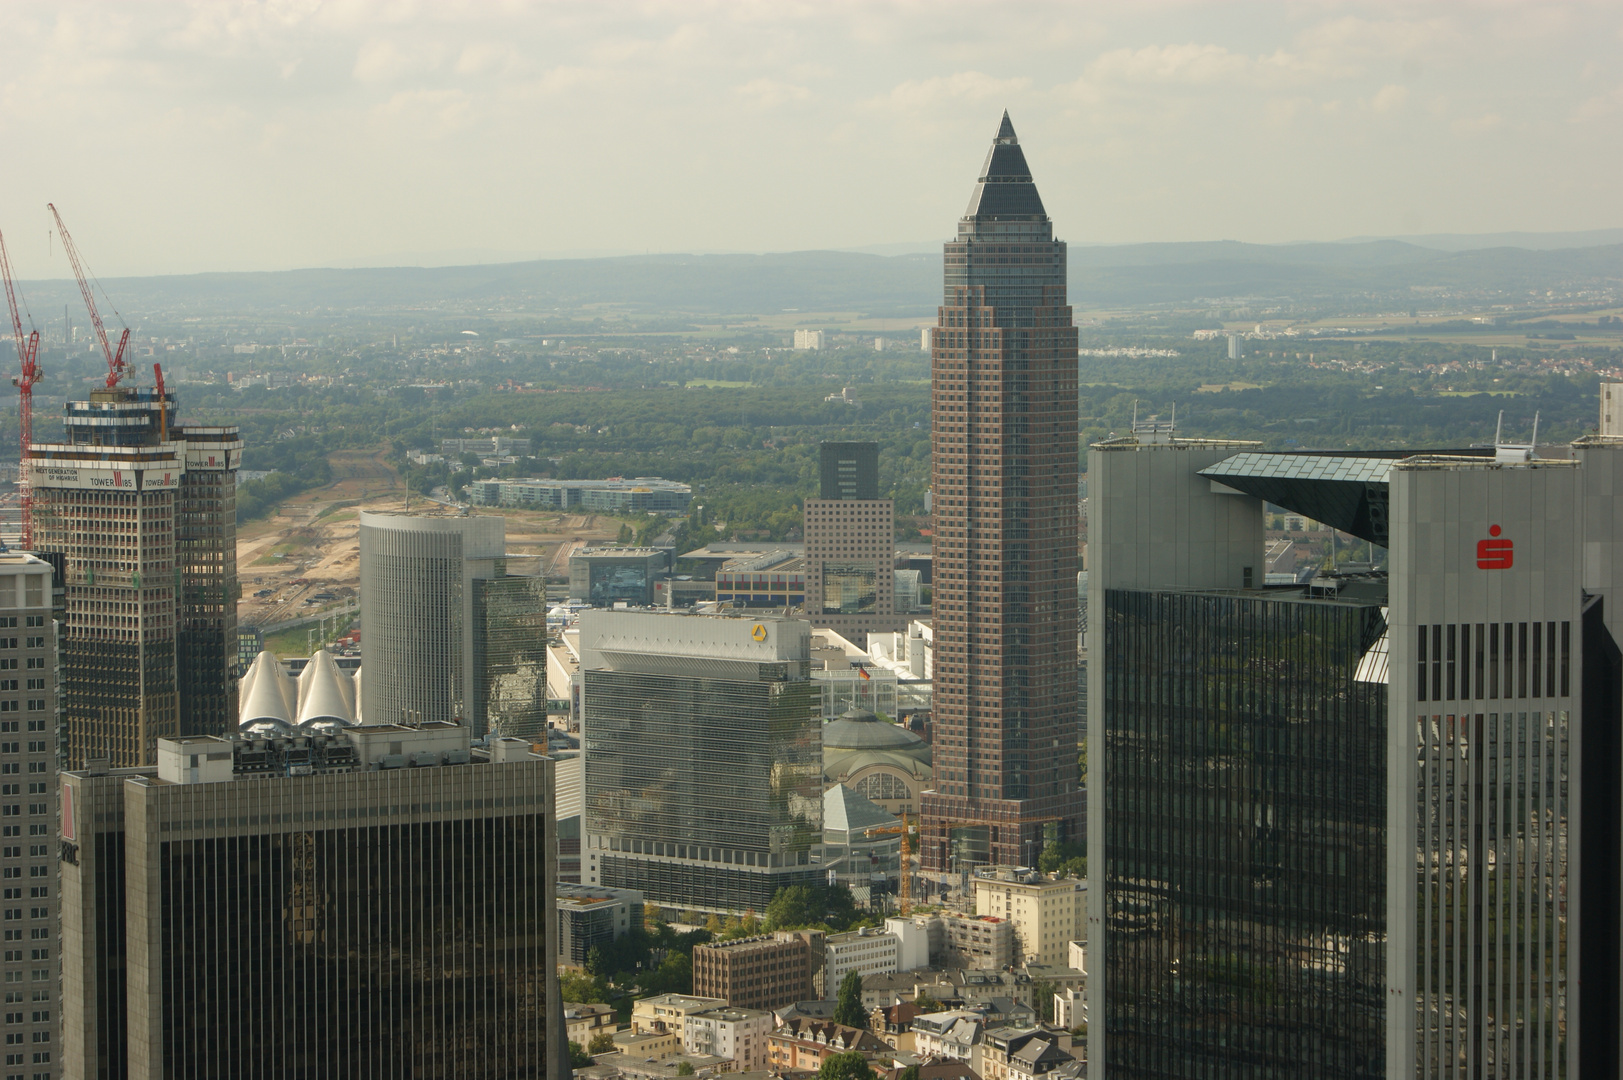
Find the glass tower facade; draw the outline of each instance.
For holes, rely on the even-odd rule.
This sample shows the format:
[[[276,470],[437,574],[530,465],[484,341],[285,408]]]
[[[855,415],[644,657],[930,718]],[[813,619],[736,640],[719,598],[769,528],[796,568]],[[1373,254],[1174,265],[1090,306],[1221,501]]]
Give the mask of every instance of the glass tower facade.
[[[760,913],[780,887],[821,881],[822,785],[820,694],[809,676],[804,622],[595,611],[582,625],[583,733],[585,758],[584,805],[588,883],[640,890],[651,903],[683,909]],[[799,640],[770,659],[744,660],[752,651],[768,652],[779,634]],[[655,648],[667,643],[680,653],[636,653],[630,648],[644,642]],[[623,634],[624,648],[599,649],[607,634]]]
[[[932,342],[932,432],[935,790],[923,793],[921,853],[924,870],[963,870],[977,863],[1034,864],[1045,840],[1080,841],[1084,811],[1077,770],[1077,334],[1066,296],[1066,244],[1056,239],[1010,120],[1005,113],[955,240],[945,244],[944,296]]]
[[[1384,1075],[1384,908],[1387,708],[1382,651],[1385,623],[1379,603],[1221,592],[1161,592],[1106,590],[1103,616],[1104,772],[1110,779],[1103,825],[1105,903],[1103,986],[1110,1076],[1124,1078],[1370,1078]]]

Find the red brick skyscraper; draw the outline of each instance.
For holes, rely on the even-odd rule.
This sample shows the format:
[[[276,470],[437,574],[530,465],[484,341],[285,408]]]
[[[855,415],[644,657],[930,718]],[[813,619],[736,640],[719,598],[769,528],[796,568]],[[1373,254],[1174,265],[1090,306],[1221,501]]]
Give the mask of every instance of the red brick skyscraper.
[[[935,790],[922,795],[922,857],[925,870],[963,869],[979,863],[1033,864],[1051,827],[1063,841],[1082,840],[1083,803],[1077,777],[1077,337],[1066,295],[1066,245],[1056,240],[1011,123],[1005,114],[955,241],[945,244],[945,295],[932,345],[934,720]]]

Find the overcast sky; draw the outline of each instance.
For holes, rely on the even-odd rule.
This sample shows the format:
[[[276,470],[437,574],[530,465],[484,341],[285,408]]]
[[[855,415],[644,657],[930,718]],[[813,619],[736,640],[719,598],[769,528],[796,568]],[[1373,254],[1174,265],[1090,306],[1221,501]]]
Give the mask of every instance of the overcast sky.
[[[258,4],[5,3],[0,81],[0,218],[19,277],[64,277],[66,261],[49,251],[47,201],[55,201],[91,265],[101,276],[655,251],[774,251],[941,241],[953,232],[1003,108],[1009,109],[1059,235],[1074,243],[1222,239],[1273,242],[1446,231],[1563,230],[1623,226],[1623,4],[1507,4],[879,3],[390,3],[275,0]]]

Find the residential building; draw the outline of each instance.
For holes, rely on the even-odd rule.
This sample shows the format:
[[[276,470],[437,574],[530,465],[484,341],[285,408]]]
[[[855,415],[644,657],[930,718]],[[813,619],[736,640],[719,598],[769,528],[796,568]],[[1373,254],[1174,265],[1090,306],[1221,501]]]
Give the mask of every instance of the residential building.
[[[58,876],[57,809],[58,702],[57,627],[52,617],[51,565],[33,554],[0,551],[0,673],[11,677],[0,679],[0,797],[0,874],[3,878],[4,951],[0,956],[6,1011],[4,1061],[8,1075],[23,1075],[50,1080],[63,1075],[55,1016],[59,1017],[60,955],[57,931]]]
[[[790,1070],[817,1071],[830,1056],[856,1051],[870,1060],[891,1050],[885,1042],[866,1030],[823,1021],[795,1018],[781,1025],[768,1038],[770,1068],[775,1072]]]
[[[1086,903],[1086,884],[1078,879],[1064,877],[1054,878],[1023,867],[998,867],[978,871],[973,883],[977,915],[997,916],[1012,923],[1020,961],[1059,965],[1067,963],[1069,942],[1085,933]]]
[[[639,477],[634,479],[612,478],[601,480],[503,479],[482,479],[469,482],[467,488],[470,501],[477,505],[504,506],[537,509],[577,509],[590,512],[638,514],[648,512],[667,514],[685,512],[691,503],[692,493],[689,485],[656,477]]]
[[[804,519],[807,617],[815,626],[827,626],[846,634],[901,630],[908,621],[905,608],[898,617],[895,601],[895,546],[894,501],[878,495],[878,443],[826,442],[820,445],[820,497],[805,500]]]
[[[613,1034],[617,1029],[616,1009],[610,1005],[594,1003],[572,1003],[565,1002],[562,1006],[567,1039],[589,1049],[592,1040],[601,1034]]]
[[[938,959],[941,966],[977,969],[1003,970],[1016,962],[1015,923],[1010,919],[990,914],[971,916],[943,914],[938,917],[943,929],[942,949]]]
[[[793,333],[793,348],[798,351],[813,350],[821,350],[824,346],[824,331],[820,330],[797,329]]]
[[[159,738],[225,732],[236,712],[237,650],[235,611],[235,472],[243,448],[235,427],[185,427],[174,422],[174,396],[150,388],[118,387],[91,391],[89,400],[67,401],[63,443],[34,442],[28,450],[36,551],[54,565],[64,591],[61,666],[63,718],[67,736],[66,759],[72,766],[101,757],[120,767],[153,763]]]
[[[634,1027],[615,1032],[612,1037],[617,1051],[629,1059],[658,1062],[683,1054],[681,1029],[640,1030]]]
[[[730,1060],[734,1066],[729,1072],[769,1068],[768,1037],[776,1025],[773,1013],[763,1010],[725,1007],[692,1014],[686,1017],[683,1032],[684,1051],[691,1055],[706,1055]]]
[[[580,642],[585,763],[584,872],[587,883],[637,889],[651,902],[682,909],[731,913],[762,912],[780,887],[822,881],[822,794],[817,719],[808,670],[808,627],[804,622],[772,616],[745,617],[591,609],[582,613]]]
[[[968,1062],[978,1070],[980,1065],[983,1016],[976,1010],[957,1009],[940,1012],[916,1015],[913,1021],[914,1053],[922,1060],[942,1058]]]
[[[272,1078],[323,1068],[335,1075],[428,1073],[466,1078],[561,1073],[567,1062],[555,978],[549,764],[517,740],[498,740],[488,752],[470,752],[468,727],[430,722],[417,729],[385,725],[307,730],[298,736],[162,739],[156,768],[109,770],[102,764],[63,774],[61,845],[64,1076]]]
[[[655,583],[669,570],[668,550],[653,548],[632,548],[607,546],[576,549],[569,557],[569,595],[571,600],[586,602],[598,607],[612,607],[619,604],[635,607],[647,607],[653,604]]]
[[[944,1060],[927,1060],[918,1065],[917,1080],[982,1080],[979,1074],[964,1061]],[[898,1061],[895,1068],[888,1073],[881,1074],[887,1080],[899,1080],[904,1069]]]
[[[634,1003],[631,1018],[631,1031],[639,1033],[672,1033],[681,1041],[688,1016],[724,1007],[729,1004],[725,999],[693,995],[664,994],[638,1000]]]
[[[907,1053],[914,1050],[913,1021],[922,1011],[913,1002],[899,1002],[886,1006],[876,1006],[870,1009],[868,1028],[894,1049]]]
[[[1108,790],[1090,839],[1090,1068],[1115,1075],[1227,1077],[1309,1070],[1318,1076],[1584,1076],[1617,1074],[1619,758],[1615,589],[1623,479],[1623,440],[1587,436],[1562,460],[1537,459],[1530,444],[1431,452],[1264,453],[1252,446],[1131,436],[1095,446],[1090,465],[1095,530],[1090,555],[1090,650],[1107,668],[1091,685],[1089,764]],[[1264,503],[1328,524],[1390,553],[1385,571],[1322,576],[1310,585],[1257,589]],[[1174,1016],[1160,1006],[1174,992],[1190,1005]]]
[[[1087,1007],[1087,994],[1085,988],[1065,987],[1055,992],[1053,1002],[1055,1026],[1072,1030],[1086,1026],[1088,1014]]]
[[[1035,1080],[1074,1060],[1069,1050],[1071,1038],[1067,1035],[1032,1026],[1003,1026],[989,1029],[983,1034],[981,1062],[977,1068],[985,1080]]]
[[[643,897],[637,890],[614,889],[601,886],[591,887],[561,882],[555,886],[559,930],[557,952],[559,962],[577,967],[585,967],[592,948],[606,945],[643,926]]]
[[[815,999],[823,960],[823,934],[816,931],[795,931],[695,945],[692,956],[693,984],[696,994],[714,996],[737,1008],[776,1010],[800,1001]]]
[[[955,240],[946,243],[944,297],[932,350],[932,437],[935,787],[922,797],[921,857],[925,872],[966,871],[976,865],[1033,865],[1050,835],[1064,842],[1081,840],[1084,808],[1073,750],[1078,741],[1076,658],[1077,608],[1077,333],[1066,297],[1066,246],[1054,234],[1012,125],[1005,113]]]
[[[828,935],[825,944],[825,963],[824,978],[825,992],[832,996],[850,970],[869,975],[899,971],[900,944],[897,935],[871,927],[863,927],[856,931]]]

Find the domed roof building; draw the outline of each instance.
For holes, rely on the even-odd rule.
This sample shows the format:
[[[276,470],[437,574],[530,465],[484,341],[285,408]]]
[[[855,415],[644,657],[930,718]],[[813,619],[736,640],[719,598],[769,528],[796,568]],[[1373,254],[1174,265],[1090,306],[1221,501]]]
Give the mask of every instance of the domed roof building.
[[[918,815],[919,793],[933,785],[932,748],[919,735],[898,724],[886,722],[872,712],[854,707],[823,727],[823,777],[826,787],[841,783],[894,815]]]
[[[271,738],[314,733],[327,733],[356,725],[359,721],[358,687],[354,679],[338,669],[331,655],[324,650],[314,655],[297,678],[287,673],[274,653],[262,650],[240,681],[238,733],[249,737]]]

